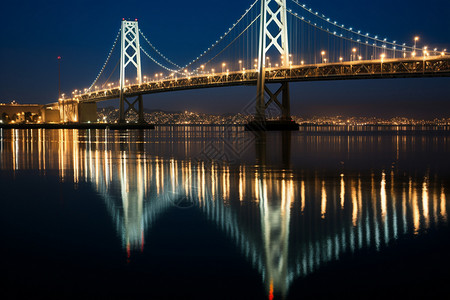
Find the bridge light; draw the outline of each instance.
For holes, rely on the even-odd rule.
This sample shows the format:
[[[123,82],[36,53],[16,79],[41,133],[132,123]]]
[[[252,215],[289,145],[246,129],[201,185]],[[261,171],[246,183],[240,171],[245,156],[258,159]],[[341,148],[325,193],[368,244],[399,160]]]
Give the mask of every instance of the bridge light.
[[[321,52],[321,58],[323,64],[324,62],[324,55],[327,53],[324,51]]]
[[[341,63],[343,61],[343,57],[341,57],[339,59]]]
[[[417,45],[417,41],[419,41],[419,37],[417,35],[414,39],[414,49],[415,49]]]

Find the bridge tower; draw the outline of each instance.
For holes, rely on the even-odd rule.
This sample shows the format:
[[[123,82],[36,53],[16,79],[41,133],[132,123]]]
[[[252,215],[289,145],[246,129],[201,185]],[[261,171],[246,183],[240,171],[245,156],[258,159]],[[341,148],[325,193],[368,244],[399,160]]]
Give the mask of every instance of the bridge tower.
[[[271,103],[275,103],[281,110],[281,121],[290,123],[291,119],[290,112],[290,105],[289,86],[288,82],[283,82],[278,90],[274,93],[267,87],[265,82],[266,72],[266,59],[268,51],[274,48],[281,56],[282,67],[290,67],[290,60],[288,36],[287,25],[287,21],[286,0],[261,0],[260,35],[259,34],[258,67],[259,71],[257,83],[257,92],[255,118],[255,123],[258,124],[266,123],[266,109]],[[255,124],[249,124],[248,129],[253,129]],[[266,103],[266,92],[270,99]],[[277,99],[281,93],[281,102]],[[256,126],[262,129],[269,129],[265,127],[263,127]]]
[[[122,20],[121,33],[121,46],[120,69],[120,95],[119,118],[119,123],[125,123],[125,118],[128,112],[133,111],[138,114],[138,123],[144,123],[143,104],[142,95],[137,96],[137,98],[130,102],[126,97],[125,94],[128,85],[126,78],[126,68],[130,64],[136,68],[136,84],[142,84],[140,49],[138,21],[137,20],[133,21]],[[134,108],[136,103],[138,103],[138,109]],[[125,102],[128,106],[125,111]]]

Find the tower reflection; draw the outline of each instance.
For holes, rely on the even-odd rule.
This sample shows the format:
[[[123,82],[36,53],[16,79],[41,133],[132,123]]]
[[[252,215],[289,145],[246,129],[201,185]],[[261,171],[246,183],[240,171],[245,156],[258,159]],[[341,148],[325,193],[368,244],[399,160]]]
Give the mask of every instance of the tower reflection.
[[[197,209],[203,212],[211,222],[224,232],[260,274],[269,296],[286,297],[291,283],[296,279],[310,274],[328,262],[339,259],[341,255],[365,248],[381,249],[404,234],[419,234],[447,221],[448,189],[440,180],[437,174],[417,176],[390,170],[350,172],[330,172],[317,169],[291,169],[291,134],[282,134],[282,168],[271,167],[268,163],[266,134],[259,135],[255,141],[256,164],[242,162],[234,165],[153,155],[145,150],[144,144],[152,143],[143,131],[135,135],[125,132],[61,130],[42,130],[15,130],[2,132],[0,152],[0,170],[36,169],[43,173],[57,169],[61,181],[77,184],[82,181],[89,183],[104,200],[128,258],[145,249],[147,233],[167,210],[174,207]]]

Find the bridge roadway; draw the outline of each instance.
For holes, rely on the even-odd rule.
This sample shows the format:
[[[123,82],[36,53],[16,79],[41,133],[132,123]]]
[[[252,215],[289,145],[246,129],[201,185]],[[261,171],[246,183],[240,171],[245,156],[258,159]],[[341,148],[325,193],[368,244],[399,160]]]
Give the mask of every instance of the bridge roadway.
[[[366,79],[406,78],[429,77],[450,77],[450,55],[441,56],[376,60],[359,61],[336,63],[328,63],[291,66],[287,68],[266,68],[266,83],[298,82],[303,81],[345,80]],[[177,78],[172,76],[163,80],[143,83],[139,85],[129,85],[124,88],[125,97],[131,97],[148,94],[194,89],[249,85],[256,85],[257,81],[258,71],[254,69],[245,71],[202,74]],[[63,101],[89,102],[97,102],[120,98],[120,87],[115,88],[99,90],[73,96],[74,97]]]

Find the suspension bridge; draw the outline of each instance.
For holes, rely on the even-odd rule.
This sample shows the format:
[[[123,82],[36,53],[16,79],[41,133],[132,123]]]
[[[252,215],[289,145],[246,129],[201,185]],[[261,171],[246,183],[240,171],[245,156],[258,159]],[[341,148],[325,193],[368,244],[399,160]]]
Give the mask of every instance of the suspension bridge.
[[[61,94],[59,102],[51,105],[59,109],[62,122],[79,122],[80,104],[90,104],[120,98],[119,113],[119,123],[125,123],[128,113],[135,113],[139,123],[145,123],[143,95],[193,89],[238,86],[256,86],[256,96],[253,125],[248,128],[269,129],[268,113],[271,106],[275,106],[280,113],[278,117],[285,129],[294,128],[290,113],[289,83],[303,81],[430,77],[450,77],[450,54],[448,50],[416,45],[420,37],[414,37],[414,45],[409,45],[358,30],[339,23],[295,0],[255,0],[245,12],[223,35],[188,63],[179,65],[162,53],[139,28],[138,21],[123,20],[106,60],[95,79],[88,88],[73,91],[70,95]],[[140,57],[147,58],[153,67],[147,71],[154,75],[144,75]],[[274,90],[269,87],[274,84],[280,85]],[[118,81],[112,80],[118,76]]]

